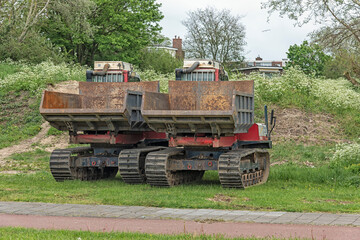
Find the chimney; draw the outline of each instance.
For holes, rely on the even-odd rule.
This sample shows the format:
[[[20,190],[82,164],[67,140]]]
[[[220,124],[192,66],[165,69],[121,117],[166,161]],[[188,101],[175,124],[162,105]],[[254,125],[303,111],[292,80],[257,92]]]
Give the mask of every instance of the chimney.
[[[180,59],[184,59],[184,55],[185,55],[183,50],[182,49],[182,39],[178,36],[175,35],[175,38],[173,40],[173,48],[174,48],[178,49],[176,51],[176,57]]]
[[[256,61],[262,61],[263,60],[260,56],[259,54],[258,57],[257,56]]]

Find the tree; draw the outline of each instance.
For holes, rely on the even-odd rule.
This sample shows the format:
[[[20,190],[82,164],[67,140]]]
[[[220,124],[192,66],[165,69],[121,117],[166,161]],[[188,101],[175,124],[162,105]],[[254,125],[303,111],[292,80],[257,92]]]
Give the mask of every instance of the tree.
[[[280,11],[280,16],[286,16],[296,21],[296,25],[300,26],[307,23],[311,20],[325,25],[311,34],[312,41],[318,44],[332,54],[334,58],[328,66],[326,71],[328,76],[339,76],[340,72],[340,68],[336,64],[344,65],[343,62],[347,62],[346,66],[350,70],[345,72],[344,76],[349,79],[350,74],[360,77],[360,73],[359,58],[357,57],[360,53],[360,0],[301,0],[296,1],[286,0],[267,0],[262,6],[268,9],[270,14],[276,11]]]
[[[12,0],[10,1],[0,1],[0,29],[1,33],[5,35],[10,34],[16,35],[18,43],[24,41],[27,35],[32,29],[44,16],[48,7],[50,0],[30,0],[26,1],[22,0]]]
[[[137,63],[143,48],[156,39],[161,28],[158,22],[164,17],[159,9],[162,4],[157,4],[155,0],[57,0],[14,0],[0,1],[0,49],[5,49],[12,43],[11,51],[16,50],[16,54],[4,52],[4,56],[9,56],[15,59],[27,58],[22,52],[36,56],[36,52],[32,51],[33,42],[39,46],[33,49],[47,49],[54,54],[62,54],[69,59],[84,64],[92,65],[94,60],[120,60]],[[26,39],[29,35],[34,39]]]
[[[91,56],[91,45],[93,42],[96,26],[93,26],[90,20],[92,15],[96,8],[96,4],[91,0],[55,0],[51,2],[48,11],[48,16],[41,24],[41,31],[61,52],[68,59],[83,64],[87,63],[89,56]]]
[[[48,7],[49,7],[50,0],[16,0],[2,1],[0,0],[0,59],[11,58],[14,60],[26,59],[35,62],[40,62],[50,58],[55,60],[60,58],[56,51],[54,51],[52,45],[48,40],[39,30],[38,26],[47,16]]]
[[[296,1],[290,0],[267,0],[267,2],[262,4],[262,7],[268,9],[270,14],[276,11],[280,11],[280,16],[287,16],[291,19],[296,21],[296,25],[300,26],[307,23],[312,20],[319,23],[328,25],[321,30],[322,36],[319,40],[327,45],[335,45],[339,46],[344,42],[356,42],[357,45],[360,44],[360,0],[300,0]]]
[[[229,61],[237,61],[242,59],[243,48],[245,44],[245,26],[240,22],[241,18],[240,16],[232,16],[230,10],[224,9],[220,11],[212,7],[208,7],[204,9],[198,9],[188,13],[188,18],[183,23],[188,32],[185,38],[184,45],[187,56],[197,58],[210,58],[225,63]]]
[[[156,71],[157,72],[165,74],[168,73],[174,73],[175,69],[183,66],[183,61],[178,59],[170,54],[167,50],[163,49],[149,48],[147,48],[143,50],[143,51],[140,58],[139,67],[143,70],[148,69],[152,69]]]
[[[159,9],[161,5],[152,0],[145,1],[139,0],[126,1],[124,0],[75,0],[77,1],[68,0],[62,1],[58,0],[59,2],[52,4],[50,15],[43,30],[53,43],[60,48],[62,52],[76,61],[82,64],[92,65],[94,60],[121,60],[136,63],[139,61],[140,51],[158,36],[158,32],[162,29],[158,22],[164,17]]]
[[[152,0],[142,1],[144,0],[134,0],[130,1],[126,0],[95,0],[97,6],[91,20],[92,23],[97,29],[94,35],[94,41],[91,47],[92,53],[91,59],[97,59],[120,60],[137,63],[139,59],[141,50],[155,39],[161,29],[159,22],[163,17],[163,16],[159,9],[161,5]]]
[[[289,60],[286,67],[298,66],[307,74],[314,74],[317,76],[323,75],[325,66],[327,62],[332,58],[324,53],[319,45],[310,45],[306,40],[300,45],[291,45],[287,53],[287,56]]]

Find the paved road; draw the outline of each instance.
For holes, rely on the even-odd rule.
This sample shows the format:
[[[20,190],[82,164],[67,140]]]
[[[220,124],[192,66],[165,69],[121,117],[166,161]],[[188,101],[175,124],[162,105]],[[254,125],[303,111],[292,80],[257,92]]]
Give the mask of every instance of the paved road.
[[[265,237],[323,239],[335,239],[360,240],[360,214],[299,213],[221,210],[207,209],[181,209],[128,206],[93,205],[37,203],[13,202],[0,202],[0,226],[16,226],[43,229],[56,229],[77,230],[109,232],[114,231],[125,231],[151,233],[174,234],[186,233],[199,234],[222,234],[229,237]]]
[[[10,214],[27,215],[56,216],[81,217],[99,217],[125,219],[153,219],[151,220],[162,219],[189,220],[198,221],[210,220],[217,221],[245,222],[262,223],[291,224],[331,225],[337,225],[360,226],[360,214],[341,214],[319,213],[302,213],[280,212],[247,211],[231,210],[199,209],[183,209],[161,208],[134,206],[89,205],[69,204],[36,203],[18,202],[0,202],[0,213]]]

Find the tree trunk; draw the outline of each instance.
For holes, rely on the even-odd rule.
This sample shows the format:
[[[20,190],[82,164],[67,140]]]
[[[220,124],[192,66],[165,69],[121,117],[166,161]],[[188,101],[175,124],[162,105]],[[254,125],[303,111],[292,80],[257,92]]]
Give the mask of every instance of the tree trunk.
[[[344,75],[344,77],[350,81],[354,86],[359,87],[360,87],[360,83],[358,82],[353,78],[351,76],[349,72],[345,72]]]

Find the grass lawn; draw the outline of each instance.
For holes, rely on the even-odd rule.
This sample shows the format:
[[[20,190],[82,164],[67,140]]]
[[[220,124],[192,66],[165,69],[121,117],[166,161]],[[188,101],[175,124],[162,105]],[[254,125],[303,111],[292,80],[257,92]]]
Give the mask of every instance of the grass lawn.
[[[311,212],[315,211],[326,212],[337,212],[360,213],[360,191],[354,187],[339,186],[319,183],[315,183],[304,180],[292,180],[297,174],[304,175],[318,174],[315,169],[303,168],[294,175],[287,173],[296,170],[293,166],[274,166],[272,170],[269,180],[266,184],[244,190],[222,189],[218,179],[217,172],[207,172],[201,182],[169,188],[159,188],[146,185],[126,185],[119,176],[112,180],[106,180],[86,182],[77,181],[55,182],[49,172],[42,171],[34,174],[0,175],[0,201],[13,201],[38,202],[92,204],[149,206],[158,207],[183,208],[245,209],[253,210]]]
[[[40,239],[44,240],[69,239],[79,240],[84,239],[131,239],[135,240],[140,239],[148,239],[173,240],[177,239],[186,240],[200,240],[213,239],[222,240],[229,239],[231,238],[226,238],[220,235],[194,235],[190,234],[170,235],[152,234],[134,233],[114,232],[108,233],[98,232],[80,231],[58,230],[40,230],[21,228],[13,228],[7,227],[5,228],[0,228],[0,239]],[[232,238],[230,239],[253,240],[259,240],[264,238]],[[271,240],[275,240],[279,238],[266,238],[264,239]]]
[[[286,162],[281,165],[272,166],[268,182],[263,185],[249,188],[245,190],[225,189],[221,187],[216,170],[207,172],[201,182],[178,186],[171,188],[159,188],[146,185],[129,185],[124,183],[119,175],[115,179],[107,180],[84,182],[78,180],[74,181],[55,182],[49,170],[48,161],[50,153],[41,150],[13,155],[7,160],[8,164],[0,170],[11,170],[24,171],[25,173],[13,175],[0,174],[0,201],[12,201],[62,203],[95,204],[145,206],[179,208],[203,208],[276,211],[317,212],[335,212],[360,213],[360,193],[357,180],[350,172],[343,169],[334,169],[329,167],[329,157],[332,153],[333,146],[308,146],[289,144],[275,145],[271,152],[272,162]]]

